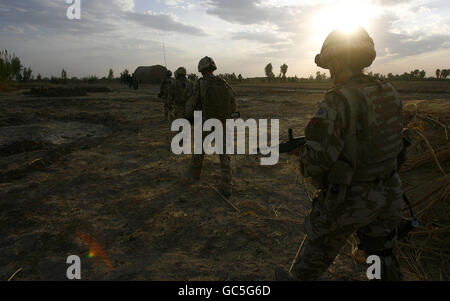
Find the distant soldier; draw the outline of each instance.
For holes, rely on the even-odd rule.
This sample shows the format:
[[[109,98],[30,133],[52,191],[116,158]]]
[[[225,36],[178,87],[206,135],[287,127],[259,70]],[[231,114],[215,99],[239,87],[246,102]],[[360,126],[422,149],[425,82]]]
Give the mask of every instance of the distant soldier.
[[[166,73],[166,78],[161,82],[160,87],[160,91],[158,95],[158,97],[163,99],[164,101],[164,109],[165,119],[169,121],[169,104],[168,102],[169,90],[172,83],[172,72],[168,69]]]
[[[204,76],[197,81],[194,92],[186,109],[186,118],[192,120],[194,114],[194,110],[198,110],[202,111],[204,120],[214,118],[221,121],[225,131],[225,125],[226,119],[231,118],[232,113],[236,111],[236,105],[234,93],[230,86],[222,79],[212,74],[217,68],[215,63],[211,57],[205,57],[200,60],[198,67],[198,71]],[[222,175],[222,183],[219,191],[228,198],[232,194],[232,179],[231,156],[225,153],[225,139],[226,135],[224,133],[224,154],[219,155]],[[204,155],[202,154],[199,155],[193,154],[187,177],[188,179],[199,180],[201,173]]]
[[[185,112],[185,108],[187,100],[191,95],[193,91],[192,83],[188,80],[186,76],[187,72],[184,67],[179,67],[175,72],[175,80],[172,81],[169,91],[168,99],[169,107],[173,109],[173,113],[172,120],[182,118],[184,118]]]
[[[335,85],[326,95],[320,107],[305,129],[307,143],[299,151],[301,171],[304,177],[310,177],[320,192],[313,202],[311,211],[305,221],[306,240],[291,273],[279,268],[275,271],[278,280],[315,280],[323,274],[334,260],[350,235],[356,232],[360,241],[359,248],[365,251],[367,256],[376,255],[381,259],[381,280],[402,280],[402,274],[394,253],[397,239],[396,227],[400,220],[403,191],[398,171],[398,156],[402,149],[402,104],[395,89],[390,83],[377,80],[363,74],[363,69],[371,65],[376,56],[373,41],[365,30],[360,27],[355,31],[349,34],[336,30],[329,34],[316,60],[318,66],[329,70]]]

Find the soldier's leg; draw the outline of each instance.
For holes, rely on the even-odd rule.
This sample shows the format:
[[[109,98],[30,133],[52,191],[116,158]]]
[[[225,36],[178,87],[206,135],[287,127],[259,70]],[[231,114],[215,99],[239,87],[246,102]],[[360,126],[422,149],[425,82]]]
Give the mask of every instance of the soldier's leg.
[[[381,213],[385,207],[383,200],[384,186],[378,185],[370,184],[355,184],[346,189],[345,198],[339,193],[328,192],[327,199],[322,195],[313,202],[312,210],[305,220],[305,230],[308,238],[300,255],[297,263],[294,268],[293,276],[301,280],[314,280],[321,276],[323,272],[327,269],[337,255],[349,236],[357,230],[373,222]]]
[[[167,101],[167,99],[164,99],[164,110],[165,120],[168,120],[169,116],[169,107]]]
[[[200,179],[203,162],[204,156],[203,154],[193,154],[191,158],[191,162],[189,170],[189,176],[192,177],[193,180],[198,180]]]
[[[226,154],[222,154],[220,155],[219,156],[220,160],[222,177],[221,190],[224,194],[224,195],[228,197],[232,194],[232,172],[231,159],[231,155]]]
[[[185,118],[184,117],[184,106],[176,106],[175,109],[174,120],[177,119]]]
[[[400,220],[400,216],[403,205],[402,193],[403,194],[400,177],[396,174],[385,184],[384,196],[386,200],[386,207],[377,219],[372,223],[358,230],[357,234],[360,240],[360,244],[359,248],[363,250],[367,256],[374,255],[380,256],[381,262],[381,280],[392,281],[403,279],[401,269],[395,255],[395,250],[397,242],[396,227]]]
[[[356,229],[350,225],[349,226],[335,227],[333,224],[333,219],[324,207],[321,200],[316,200],[313,205],[313,208],[307,217],[305,223],[305,228],[307,237],[297,262],[293,267],[292,276],[297,280],[316,280],[326,271],[340,251],[347,239]]]

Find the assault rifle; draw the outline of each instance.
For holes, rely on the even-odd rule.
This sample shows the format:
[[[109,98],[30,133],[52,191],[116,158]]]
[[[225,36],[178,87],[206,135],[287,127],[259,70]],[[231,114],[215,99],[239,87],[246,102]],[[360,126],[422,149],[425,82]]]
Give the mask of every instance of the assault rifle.
[[[409,213],[410,211],[411,220],[407,220],[399,223],[397,226],[397,236],[398,240],[400,240],[407,236],[411,231],[417,229],[419,226],[419,222],[415,216],[413,212],[411,204],[408,198],[404,192],[403,197],[403,198],[408,207]]]
[[[272,146],[267,149],[273,149],[277,147],[278,147],[279,151],[279,153],[289,153],[295,150],[305,144],[306,144],[306,137],[302,136],[297,138],[294,138],[292,128],[289,128],[288,133],[289,140],[287,142],[283,142],[281,143],[277,146]],[[258,148],[256,152],[260,152],[260,148]]]
[[[294,138],[292,128],[289,128],[288,133],[289,140],[280,144],[279,145],[279,153],[287,153],[291,152],[300,147],[306,143],[306,137],[302,136],[303,137]]]

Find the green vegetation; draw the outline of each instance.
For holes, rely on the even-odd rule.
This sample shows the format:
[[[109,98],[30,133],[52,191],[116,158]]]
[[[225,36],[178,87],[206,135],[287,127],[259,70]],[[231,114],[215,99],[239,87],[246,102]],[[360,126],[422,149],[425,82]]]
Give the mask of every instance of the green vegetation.
[[[6,49],[5,51],[0,51],[0,81],[4,81],[11,80],[17,77],[21,70],[21,64],[20,59],[13,54],[13,55],[9,54]]]
[[[108,75],[107,79],[109,80],[113,80],[114,78],[114,73],[112,69],[110,69]]]

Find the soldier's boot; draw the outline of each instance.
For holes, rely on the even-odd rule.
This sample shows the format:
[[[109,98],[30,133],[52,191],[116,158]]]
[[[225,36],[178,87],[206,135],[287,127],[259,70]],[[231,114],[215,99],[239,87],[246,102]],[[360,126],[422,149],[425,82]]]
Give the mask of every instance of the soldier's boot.
[[[381,280],[384,281],[404,281],[400,266],[397,260],[394,255],[383,257],[381,259],[382,264],[381,271]]]
[[[275,279],[278,281],[293,281],[295,280],[292,274],[288,271],[282,267],[278,266],[275,270]]]

